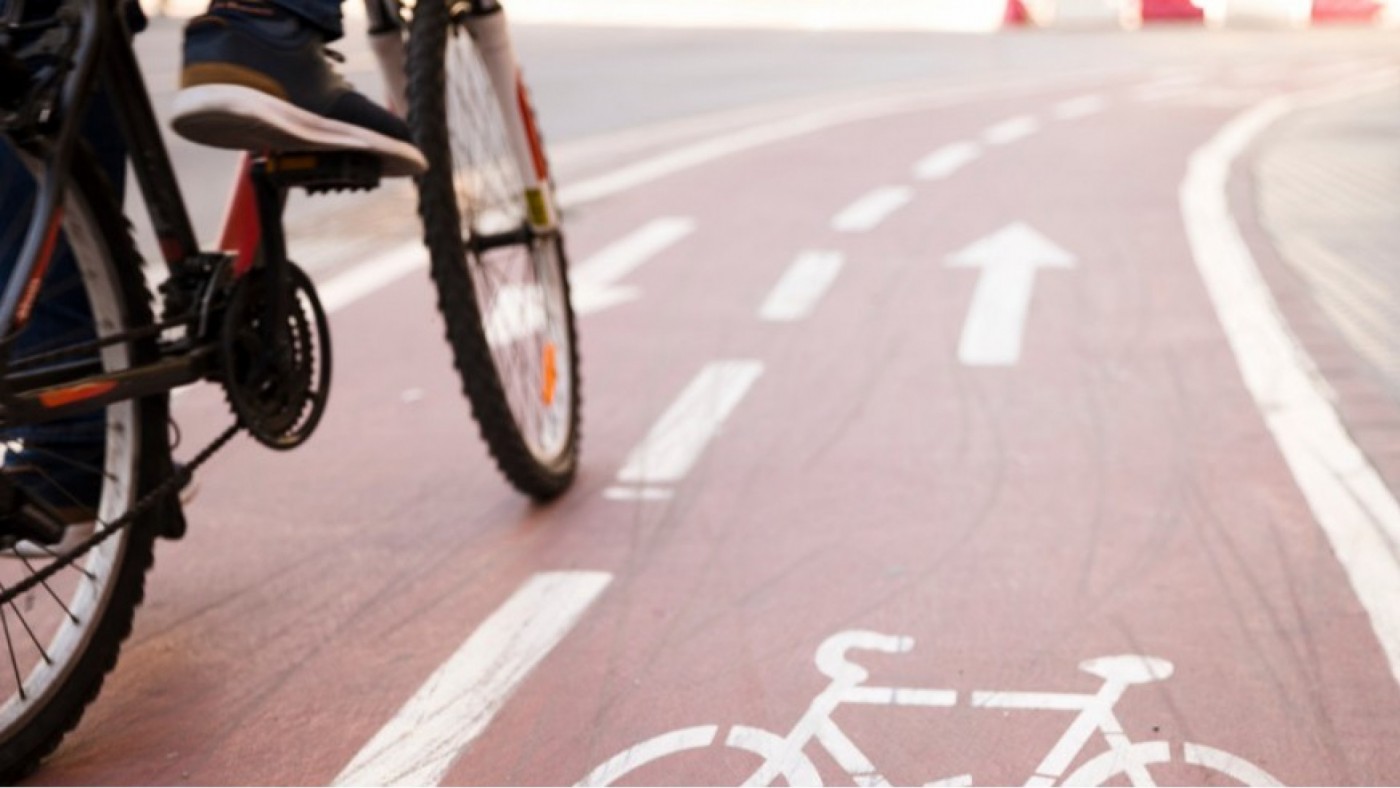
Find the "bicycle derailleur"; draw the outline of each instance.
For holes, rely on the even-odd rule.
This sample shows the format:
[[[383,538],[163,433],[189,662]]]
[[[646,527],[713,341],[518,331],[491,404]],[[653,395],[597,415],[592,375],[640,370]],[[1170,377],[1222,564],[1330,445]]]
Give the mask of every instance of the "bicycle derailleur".
[[[272,449],[287,450],[301,445],[314,431],[324,412],[330,387],[331,351],[327,318],[309,276],[289,260],[284,267],[255,269],[235,284],[222,318],[220,371],[227,398],[236,417],[255,439]]]

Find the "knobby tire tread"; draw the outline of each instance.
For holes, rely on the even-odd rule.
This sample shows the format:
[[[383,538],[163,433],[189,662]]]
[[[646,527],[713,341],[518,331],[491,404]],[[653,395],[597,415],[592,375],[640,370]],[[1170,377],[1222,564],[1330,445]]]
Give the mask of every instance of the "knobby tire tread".
[[[552,500],[568,489],[577,471],[580,415],[579,358],[575,320],[570,299],[566,259],[561,237],[554,236],[566,306],[572,396],[569,434],[558,464],[546,467],[532,455],[513,416],[488,345],[472,279],[463,262],[467,259],[451,168],[451,145],[445,107],[446,69],[444,64],[447,38],[453,26],[445,0],[422,0],[415,6],[408,53],[409,121],[417,145],[429,161],[429,171],[417,178],[420,195],[419,210],[431,259],[430,271],[438,293],[438,307],[446,322],[446,337],[453,351],[455,364],[481,434],[499,470],[516,489],[540,502]]]
[[[96,698],[108,673],[115,667],[123,643],[131,632],[135,612],[143,600],[145,576],[154,563],[154,542],[167,515],[165,506],[156,506],[152,513],[138,519],[132,526],[107,607],[102,610],[86,649],[78,656],[58,692],[23,727],[0,743],[0,784],[14,784],[32,774],[46,757],[53,753]],[[118,295],[130,330],[153,323],[150,296],[141,272],[141,261],[133,241],[129,224],[119,209],[112,186],[85,146],[81,146],[73,161],[67,189],[75,190],[87,203],[114,266],[113,277],[121,291]],[[165,428],[168,418],[168,396],[160,395],[143,399],[136,403],[140,453],[137,459],[137,497],[154,486],[171,471]],[[158,352],[154,337],[132,342],[131,363],[138,364],[155,360]]]

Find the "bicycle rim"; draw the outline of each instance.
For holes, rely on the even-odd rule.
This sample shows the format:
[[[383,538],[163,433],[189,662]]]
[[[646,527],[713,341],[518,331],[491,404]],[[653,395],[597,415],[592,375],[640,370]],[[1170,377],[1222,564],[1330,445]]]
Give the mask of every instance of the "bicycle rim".
[[[115,534],[55,576],[0,609],[0,779],[12,779],[30,770],[74,725],[113,664],[142,593],[144,574],[151,562],[152,530],[138,525]],[[126,401],[108,407],[95,427],[102,439],[93,459],[76,457],[40,425],[0,425],[0,445],[7,455],[6,470],[25,479],[27,489],[43,489],[43,497],[54,505],[87,510],[96,525],[115,521],[133,506],[141,493],[156,410],[149,401]],[[110,197],[93,191],[102,180],[86,156],[74,163],[74,181],[69,185],[64,232],[82,271],[66,274],[56,265],[44,283],[39,299],[53,298],[73,287],[85,291],[97,336],[110,336],[131,330],[134,321],[150,320],[144,301],[132,299],[140,277],[128,237],[114,238],[120,221]],[[0,587],[9,588],[44,569],[92,529],[76,524],[61,545],[43,546],[22,542],[0,550]],[[140,352],[134,343],[116,343],[86,354],[109,372],[132,368]],[[10,357],[17,365],[87,340],[61,333]],[[82,474],[91,474],[100,486],[94,510],[90,483]],[[26,220],[25,211],[10,220]]]
[[[578,419],[577,354],[562,240],[558,232],[535,234],[528,230],[524,179],[512,153],[504,118],[486,67],[464,23],[448,20],[447,5],[432,0],[417,4],[410,47],[411,121],[431,168],[421,181],[422,211],[442,309],[472,409],[501,470],[521,491],[544,500],[567,488],[576,464]]]

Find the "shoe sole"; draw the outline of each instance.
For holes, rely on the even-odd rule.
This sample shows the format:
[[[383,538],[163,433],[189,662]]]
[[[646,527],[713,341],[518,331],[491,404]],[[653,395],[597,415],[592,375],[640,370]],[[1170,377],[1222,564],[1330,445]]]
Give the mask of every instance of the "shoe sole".
[[[235,85],[201,85],[180,90],[175,97],[172,126],[179,135],[193,142],[226,149],[284,151],[365,151],[381,157],[384,177],[399,177],[421,174],[428,166],[419,149],[410,144],[362,127],[317,115],[261,91]]]

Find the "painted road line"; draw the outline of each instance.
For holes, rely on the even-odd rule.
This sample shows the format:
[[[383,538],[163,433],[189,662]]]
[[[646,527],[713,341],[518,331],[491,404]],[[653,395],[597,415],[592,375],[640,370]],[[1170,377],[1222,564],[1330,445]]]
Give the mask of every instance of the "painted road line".
[[[959,141],[945,146],[934,151],[915,164],[914,175],[918,180],[939,180],[947,178],[964,167],[978,159],[982,154],[982,147],[978,143],[970,141]]]
[[[674,497],[674,490],[658,488],[611,487],[604,491],[604,498],[609,501],[620,502],[657,502],[669,500]]]
[[[695,231],[696,225],[693,219],[685,217],[663,217],[653,220],[594,254],[571,271],[573,304],[578,315],[589,315],[635,299],[641,294],[635,287],[618,286],[618,282]]]
[[[1192,92],[1198,86],[1200,79],[1196,76],[1180,76],[1161,79],[1141,85],[1133,89],[1131,93],[1133,99],[1140,102],[1152,102],[1161,101],[1182,96]]]
[[[537,573],[470,636],[460,649],[426,681],[424,685],[368,743],[334,781],[335,786],[437,786],[454,760],[484,731],[512,693],[550,651],[563,639],[611,581],[610,574],[598,572]]]
[[[1400,534],[1400,505],[1360,448],[1353,442],[1307,352],[1290,332],[1230,211],[1228,191],[1232,166],[1251,144],[1278,120],[1295,110],[1353,98],[1400,85],[1400,73],[1392,69],[1340,88],[1269,100],[1239,115],[1192,156],[1180,193],[1180,204],[1192,253],[1245,381],[1292,474],[1366,612],[1396,681],[1400,682]]]
[[[763,363],[753,360],[716,361],[706,366],[658,421],[640,444],[633,449],[617,477],[618,483],[650,490],[655,486],[675,484],[685,477],[709,443],[763,372]]]
[[[985,130],[982,135],[983,141],[990,145],[1005,145],[1025,138],[1037,132],[1041,126],[1039,120],[1029,115],[1022,115],[996,124]]]
[[[959,359],[964,365],[998,367],[1015,365],[1020,359],[1024,332],[1038,268],[1073,268],[1076,258],[1024,223],[1016,222],[947,258],[950,267],[969,267],[982,269],[960,340]]]
[[[760,319],[771,322],[793,322],[808,316],[835,280],[844,265],[844,256],[838,251],[807,251],[802,253],[788,269],[766,299],[759,311]]]
[[[1091,94],[1068,100],[1056,104],[1052,111],[1055,118],[1061,120],[1071,120],[1083,118],[1096,114],[1105,110],[1108,102],[1101,94]]]
[[[324,310],[329,314],[337,312],[409,274],[427,266],[429,257],[426,249],[421,242],[415,241],[402,244],[367,260],[354,268],[330,279],[316,288]]]
[[[874,190],[862,196],[845,208],[834,217],[831,224],[833,229],[839,232],[852,233],[868,232],[878,226],[896,211],[909,203],[913,198],[913,190],[906,186],[886,186]]]

